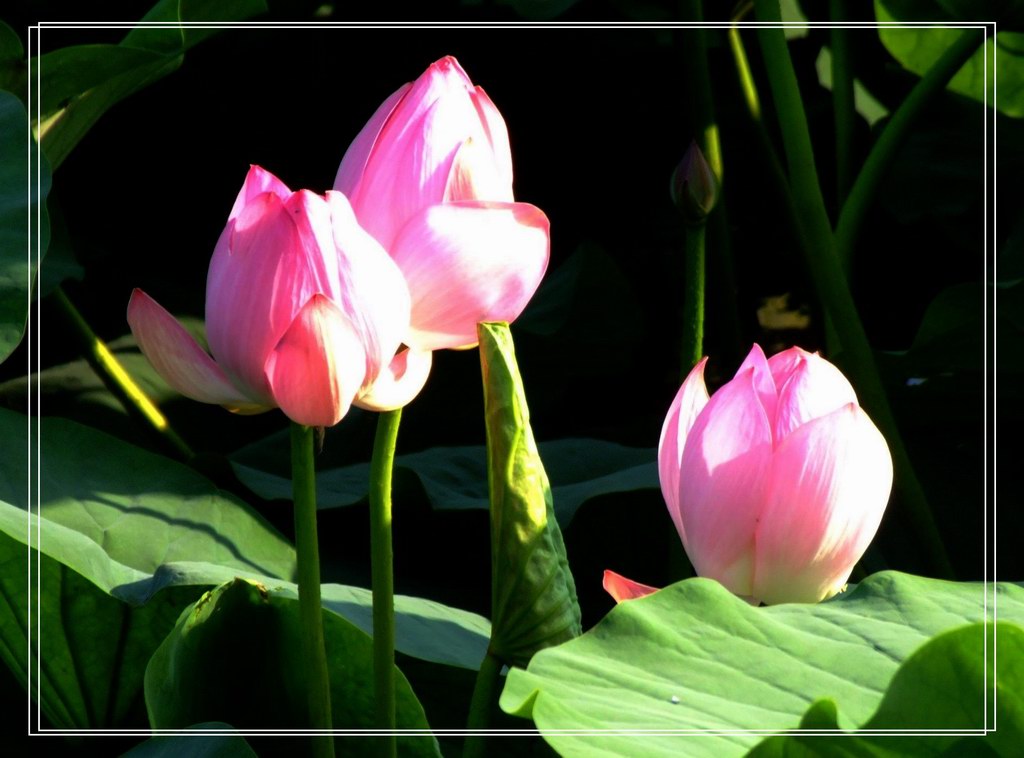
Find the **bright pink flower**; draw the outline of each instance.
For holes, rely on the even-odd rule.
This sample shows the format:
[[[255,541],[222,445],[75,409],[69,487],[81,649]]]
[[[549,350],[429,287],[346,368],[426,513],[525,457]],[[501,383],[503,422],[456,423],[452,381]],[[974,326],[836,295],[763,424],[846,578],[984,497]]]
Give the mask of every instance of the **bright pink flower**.
[[[415,82],[404,85],[384,102],[349,147],[339,168],[334,188],[348,196],[360,224],[386,248],[405,276],[412,299],[411,328],[405,343],[420,350],[475,346],[478,321],[514,321],[532,296],[546,271],[549,253],[549,223],[544,213],[534,206],[513,201],[511,157],[507,132],[501,115],[481,88],[475,87],[454,58],[448,56],[432,64]]]
[[[141,290],[133,291],[127,318],[142,351],[170,385],[193,400],[221,405],[240,413],[257,413],[277,406],[295,422],[313,426],[336,425],[353,404],[376,410],[402,406],[420,390],[429,372],[431,352],[406,350],[395,356],[409,327],[410,299],[403,275],[381,246],[359,226],[344,194],[330,191],[323,197],[305,190],[292,192],[271,173],[253,165],[247,176],[213,254],[207,281],[206,326],[212,358],[170,314]]]
[[[709,398],[703,379],[704,360],[695,367],[681,386],[664,423],[659,450],[660,481],[668,509],[697,574],[716,579],[736,594],[768,603],[821,601],[840,591],[877,530],[889,496],[892,480],[892,462],[885,440],[857,402],[853,388],[837,368],[819,356],[794,347],[767,359],[756,344],[734,377]]]

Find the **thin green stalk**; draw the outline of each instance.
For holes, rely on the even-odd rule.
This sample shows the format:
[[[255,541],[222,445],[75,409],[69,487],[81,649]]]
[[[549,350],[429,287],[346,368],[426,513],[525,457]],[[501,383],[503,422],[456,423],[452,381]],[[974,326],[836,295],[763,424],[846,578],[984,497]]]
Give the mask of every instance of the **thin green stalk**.
[[[743,342],[736,292],[735,273],[730,235],[724,199],[724,165],[714,105],[713,90],[707,55],[707,30],[697,27],[682,31],[683,68],[684,80],[692,92],[693,133],[719,183],[719,197],[708,221],[714,254],[712,274],[720,301],[715,310],[721,333],[735,355],[742,354]],[[686,21],[703,22],[702,0],[682,0],[680,7],[681,18]]]
[[[765,191],[765,195],[779,198],[785,224],[806,261],[812,254],[805,237],[800,229],[797,206],[792,194],[789,183],[763,120],[759,96],[749,63],[743,41],[738,26],[732,26],[729,31],[730,45],[740,84],[758,143],[756,153],[762,158],[768,171],[771,186]],[[837,353],[839,346],[827,314],[825,314],[827,338],[831,354]]]
[[[960,36],[942,55],[916,85],[894,114],[873,146],[842,207],[836,230],[836,245],[844,270],[848,272],[857,234],[896,152],[924,110],[985,41],[984,31],[975,29],[964,29]]]
[[[393,466],[401,408],[379,414],[370,469],[369,503],[371,522],[371,544],[375,702],[377,728],[395,730],[396,716],[394,670],[394,620],[391,486]],[[381,755],[395,756],[397,747],[395,736],[383,737]]]
[[[854,96],[854,83],[850,44],[850,29],[834,27],[830,31],[831,45],[832,94],[835,125],[837,207],[843,206],[851,183],[854,169],[853,140],[853,131],[856,118]],[[830,17],[833,22],[838,23],[845,21],[844,0],[830,0]]]
[[[758,153],[765,162],[773,186],[764,194],[780,198],[787,225],[798,244],[804,244],[800,235],[795,203],[793,199],[789,184],[763,120],[759,96],[751,70],[743,41],[738,26],[732,26],[729,31],[729,41],[741,87],[758,143]]]
[[[56,303],[69,326],[83,356],[107,388],[117,399],[130,415],[140,419],[185,461],[190,461],[196,455],[170,425],[166,418],[152,401],[132,378],[103,341],[93,331],[80,312],[68,298],[59,285],[52,293],[52,302]]]
[[[770,27],[757,30],[783,136],[798,224],[810,254],[807,262],[821,301],[827,309],[844,350],[843,363],[866,408],[888,441],[894,462],[896,487],[901,491],[903,504],[936,572],[945,577],[953,576],[952,568],[920,483],[913,469],[894,418],[866,335],[840,263],[817,176],[806,117],[788,47],[781,27]],[[778,22],[780,18],[777,0],[754,0],[759,21]]]
[[[682,46],[683,55],[684,77],[691,94],[696,139],[706,159],[720,183],[723,177],[722,157],[718,130],[714,115],[710,76],[707,65],[705,30],[700,28],[685,29],[685,42]],[[699,22],[703,20],[701,0],[681,0],[681,12],[685,20]]]
[[[331,730],[332,716],[329,678],[323,628],[317,531],[316,487],[315,481],[313,428],[292,422],[291,428],[291,455],[297,562],[299,606],[306,673],[308,706],[311,728]],[[334,740],[330,735],[313,738],[314,754],[320,758],[334,758]]]
[[[491,714],[501,681],[500,673],[503,665],[500,659],[488,650],[479,670],[472,696],[467,725],[468,730],[481,730],[489,727]],[[475,734],[467,737],[462,758],[481,758],[486,755],[486,734]]]
[[[703,356],[703,339],[705,288],[705,223],[687,226],[685,233],[685,276],[683,308],[682,364],[684,377]]]

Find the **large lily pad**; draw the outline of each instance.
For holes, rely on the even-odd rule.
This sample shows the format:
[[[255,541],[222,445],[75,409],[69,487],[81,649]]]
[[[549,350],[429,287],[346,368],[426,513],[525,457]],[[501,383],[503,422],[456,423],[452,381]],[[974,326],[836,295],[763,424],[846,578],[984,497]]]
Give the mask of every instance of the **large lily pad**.
[[[125,725],[143,714],[141,692],[143,671],[149,656],[171,628],[178,614],[200,591],[187,584],[209,584],[213,581],[167,582],[175,562],[201,557],[226,573],[258,572],[290,579],[296,560],[292,546],[256,513],[188,468],[129,446],[99,432],[62,419],[41,419],[38,457],[42,464],[38,515],[28,512],[28,417],[0,410],[0,431],[7,445],[0,466],[0,553],[3,563],[2,593],[6,601],[0,608],[0,630],[5,662],[24,685],[32,668],[35,694],[51,724],[65,728]],[[29,611],[27,545],[40,548],[43,555],[33,560],[33,610]],[[155,579],[174,586],[143,607],[135,607],[153,594],[148,590]],[[32,657],[28,658],[28,618],[33,618]]]
[[[729,593],[715,581],[699,578],[682,581],[644,598],[623,602],[583,637],[535,655],[527,670],[512,669],[500,702],[506,712],[532,718],[549,743],[563,755],[740,756],[760,740],[758,735],[735,730],[785,731],[797,727],[808,708],[822,697],[839,702],[838,728],[853,730],[869,722],[899,666],[920,646],[935,634],[985,619],[986,589],[984,584],[947,582],[885,571],[871,576],[855,589],[818,605],[790,604],[755,609]],[[1004,583],[997,586],[998,599],[988,590],[989,608],[997,599],[1000,619],[1024,622],[1024,586]],[[677,736],[639,739],[630,735],[557,733],[562,730],[727,730],[734,733],[686,739]]]
[[[302,728],[309,725],[306,695],[308,684],[298,600],[277,594],[258,583],[235,579],[207,593],[181,615],[177,625],[151,657],[145,676],[146,705],[153,728],[184,728],[198,720],[226,720],[242,728]],[[375,726],[372,641],[370,637],[337,615],[325,611],[322,618],[330,681],[333,721],[336,729],[369,729]],[[404,676],[395,669],[396,719],[398,729],[428,729],[424,711]],[[435,738],[428,736],[404,736],[398,741],[403,755],[440,755]],[[347,743],[345,755],[378,755],[379,745],[364,738]]]
[[[294,593],[295,554],[292,545],[246,504],[225,492],[188,467],[134,447],[98,431],[61,419],[40,419],[42,475],[40,515],[26,513],[27,429],[28,418],[0,409],[0,432],[8,443],[8,453],[0,463],[0,502],[0,531],[22,545],[29,544],[114,597],[133,605],[142,605],[167,588],[216,585],[240,576],[260,581],[284,593]],[[396,596],[396,644],[399,651],[424,660],[475,669],[485,654],[491,625],[481,616],[420,598]],[[365,631],[372,630],[370,591],[336,584],[322,586],[324,605]]]
[[[105,434],[61,418],[40,418],[38,459],[42,472],[38,523],[34,513],[30,521],[39,528],[32,545],[83,575],[106,592],[126,600],[139,600],[138,583],[158,573],[162,565],[199,560],[231,570],[290,580],[296,571],[293,546],[251,508],[188,467],[134,447]],[[26,475],[28,469],[28,418],[4,409],[0,414],[0,431],[8,446],[0,466],[0,499],[12,505],[0,508],[0,529],[16,540],[26,541],[27,508]]]
[[[28,686],[30,670],[34,696],[51,727],[69,729],[130,727],[145,722],[145,711],[142,694],[143,673],[150,655],[173,627],[181,611],[200,594],[199,588],[172,588],[144,606],[135,608],[114,598],[71,569],[46,556],[33,556],[33,579],[40,593],[32,598],[31,614],[27,595],[28,565],[25,545],[0,532],[0,657],[24,688]],[[31,654],[28,645],[28,619],[33,624]]]
[[[1017,756],[1024,739],[1024,627],[1002,622],[995,624],[976,623],[941,633],[913,653],[896,672],[875,715],[862,727],[868,734],[828,735],[796,734],[769,738],[751,751],[751,758],[783,758],[794,755],[845,758],[893,758],[897,756],[978,755]],[[800,723],[800,730],[837,730],[838,704],[827,698],[812,705]],[[924,738],[893,737],[879,732],[910,729],[962,731],[969,735],[930,735]],[[987,711],[989,725],[999,727],[985,736],[969,733],[984,725]],[[979,654],[984,649],[986,633],[990,652],[998,642],[999,656]],[[987,682],[993,682],[998,696],[993,699],[986,688]]]
[[[1001,113],[1013,117],[1024,117],[1024,34],[1017,31],[1001,31],[992,39],[987,40],[950,81],[947,86],[949,90],[991,105],[997,91],[998,99],[994,104]],[[951,45],[963,34],[977,34],[980,42],[983,29],[899,26],[894,24],[878,27],[880,39],[890,53],[908,70],[923,76]],[[1001,15],[1007,20],[1019,22],[1021,10],[1014,11],[1012,7],[987,9],[981,14],[976,5],[946,2],[942,0],[875,0],[876,18],[882,22],[912,21],[940,23],[945,22],[994,21]],[[1010,7],[1014,3],[1002,3]]]
[[[49,224],[44,201],[50,189],[50,171],[45,159],[37,167],[38,150],[31,150],[31,167],[26,163],[26,147],[24,131],[27,114],[21,102],[12,93],[0,91],[0,362],[6,359],[21,341],[25,333],[30,291],[34,285],[38,260],[45,254],[49,240]],[[30,237],[29,222],[33,226]],[[32,186],[27,186],[31,176]]]

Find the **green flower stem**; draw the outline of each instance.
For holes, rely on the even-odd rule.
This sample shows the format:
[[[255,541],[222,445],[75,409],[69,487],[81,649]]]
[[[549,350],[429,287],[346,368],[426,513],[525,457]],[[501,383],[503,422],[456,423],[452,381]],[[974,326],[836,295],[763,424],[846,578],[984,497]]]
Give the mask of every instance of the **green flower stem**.
[[[394,620],[391,485],[397,436],[401,415],[401,408],[379,414],[370,469],[369,501],[371,524],[371,545],[375,703],[378,728],[394,730],[396,725],[394,669]],[[396,756],[396,741],[394,735],[382,739],[386,741],[380,755]]]
[[[487,729],[490,723],[490,717],[498,692],[501,681],[500,673],[503,665],[500,659],[488,650],[476,679],[466,729],[473,730]],[[486,734],[475,734],[467,737],[462,758],[481,758],[486,755]]]
[[[758,143],[756,153],[763,159],[771,181],[771,189],[766,193],[779,198],[785,224],[805,260],[809,260],[812,255],[806,238],[801,231],[797,208],[789,183],[763,121],[760,100],[739,29],[735,24],[729,31],[729,41],[740,84]],[[820,305],[825,317],[826,340],[830,354],[838,354],[840,347],[831,320],[823,304]]]
[[[690,88],[697,141],[708,163],[720,182],[723,174],[722,157],[718,130],[714,115],[711,85],[707,62],[705,30],[698,28],[688,28],[683,33],[681,49],[683,53],[684,79]],[[701,0],[681,0],[681,15],[685,21],[701,22],[703,18]]]
[[[761,102],[744,46],[737,27],[731,27],[729,31],[729,42],[746,105],[754,126],[754,133],[758,140],[758,154],[764,162],[772,181],[774,194],[781,202],[782,209],[785,214],[785,224],[791,231],[804,260],[809,260],[815,254],[801,228],[796,202],[775,149],[761,116]],[[837,355],[842,349],[830,316],[826,309],[824,314],[825,340],[829,355]]]
[[[693,90],[693,115],[698,143],[719,183],[719,198],[707,221],[715,255],[712,264],[712,278],[717,280],[717,292],[721,306],[716,309],[722,334],[726,336],[732,351],[738,355],[743,350],[742,337],[736,293],[735,274],[731,242],[724,198],[724,168],[718,128],[715,114],[712,84],[707,57],[707,30],[698,27],[686,29],[680,33],[681,45],[684,55],[684,79]],[[682,0],[680,7],[681,18],[686,21],[703,22],[702,0]],[[684,366],[684,374],[689,369]]]
[[[139,386],[107,346],[93,331],[80,312],[69,299],[59,285],[51,294],[51,301],[55,303],[72,330],[72,335],[85,359],[107,388],[123,406],[129,414],[141,420],[149,427],[181,458],[187,462],[194,458],[194,452],[174,430],[156,405]]]
[[[806,117],[788,47],[781,27],[758,29],[764,62],[775,102],[786,153],[798,227],[805,238],[804,248],[809,254],[807,262],[821,301],[828,311],[844,352],[843,364],[867,409],[887,440],[893,457],[896,484],[913,528],[927,551],[934,570],[944,577],[952,577],[952,568],[920,483],[914,471],[894,418],[865,332],[841,266],[817,176]],[[754,0],[759,21],[778,22],[780,18],[778,0]]]
[[[856,237],[894,155],[926,107],[981,46],[985,38],[984,31],[976,29],[965,29],[960,36],[942,55],[916,85],[894,114],[873,146],[842,207],[836,230],[836,245],[843,268],[848,272]]]
[[[307,694],[311,729],[332,729],[332,716],[329,679],[323,628],[317,531],[316,489],[314,463],[313,428],[292,422],[291,428],[291,455],[298,578],[299,607],[308,684]],[[333,736],[313,737],[314,754],[319,758],[334,757]]]
[[[688,226],[685,231],[685,278],[683,308],[682,372],[684,377],[703,356],[703,337],[705,290],[705,223]]]
[[[738,26],[731,26],[729,32],[729,41],[740,84],[758,143],[756,153],[764,160],[771,182],[771,188],[765,194],[780,198],[786,224],[797,244],[803,247],[805,240],[800,233],[796,206],[788,181],[763,121],[759,97]],[[804,256],[809,258],[809,250],[803,249]]]
[[[684,283],[681,376],[685,378],[689,371],[703,356],[703,332],[705,297],[705,247],[706,227],[704,222],[687,226],[684,235]],[[716,178],[722,180],[722,161],[718,130],[714,117],[709,74],[707,69],[706,44],[703,29],[687,29],[682,47],[684,54],[684,78],[693,88],[694,129],[698,144]],[[687,20],[702,21],[701,0],[682,0],[681,11]]]
[[[850,45],[850,29],[835,27],[830,32],[831,40],[832,95],[835,125],[837,199],[838,208],[843,206],[851,183],[853,172],[853,130],[856,118],[854,96],[854,83]],[[845,20],[844,4],[842,0],[830,0],[830,17],[833,22],[839,23]]]

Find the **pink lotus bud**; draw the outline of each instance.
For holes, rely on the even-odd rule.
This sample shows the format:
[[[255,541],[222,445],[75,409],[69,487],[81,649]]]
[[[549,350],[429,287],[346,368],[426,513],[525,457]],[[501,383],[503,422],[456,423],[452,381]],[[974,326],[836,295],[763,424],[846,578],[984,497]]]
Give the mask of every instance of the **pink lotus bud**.
[[[713,209],[718,199],[719,182],[696,142],[692,141],[682,160],[673,173],[670,185],[672,199],[688,224],[702,224]]]
[[[253,165],[247,176],[213,254],[207,281],[206,326],[212,358],[170,314],[141,290],[132,292],[127,319],[143,353],[171,386],[194,400],[222,405],[239,413],[257,413],[277,406],[295,422],[313,426],[331,426],[341,420],[352,403],[377,410],[403,405],[420,391],[430,369],[431,352],[406,350],[396,355],[409,328],[410,298],[402,273],[376,240],[359,226],[344,194],[330,191],[324,197],[305,190],[292,192],[271,173]]]
[[[890,494],[893,464],[885,440],[857,402],[853,388],[837,368],[821,357],[794,347],[767,359],[756,344],[734,377],[709,398],[703,379],[704,360],[692,370],[677,394],[664,423],[659,450],[659,469],[663,494],[686,551],[698,575],[716,579],[735,594],[768,603],[816,602],[840,592],[877,530]]]
[[[546,269],[549,255],[549,227],[547,217],[535,206],[513,201],[511,157],[507,131],[501,115],[482,89],[473,85],[454,57],[446,57],[432,64],[415,82],[404,85],[382,104],[347,150],[338,171],[334,188],[348,196],[360,224],[382,244],[405,275],[411,296],[411,329],[405,344],[420,350],[475,346],[478,321],[514,321],[532,297]]]

